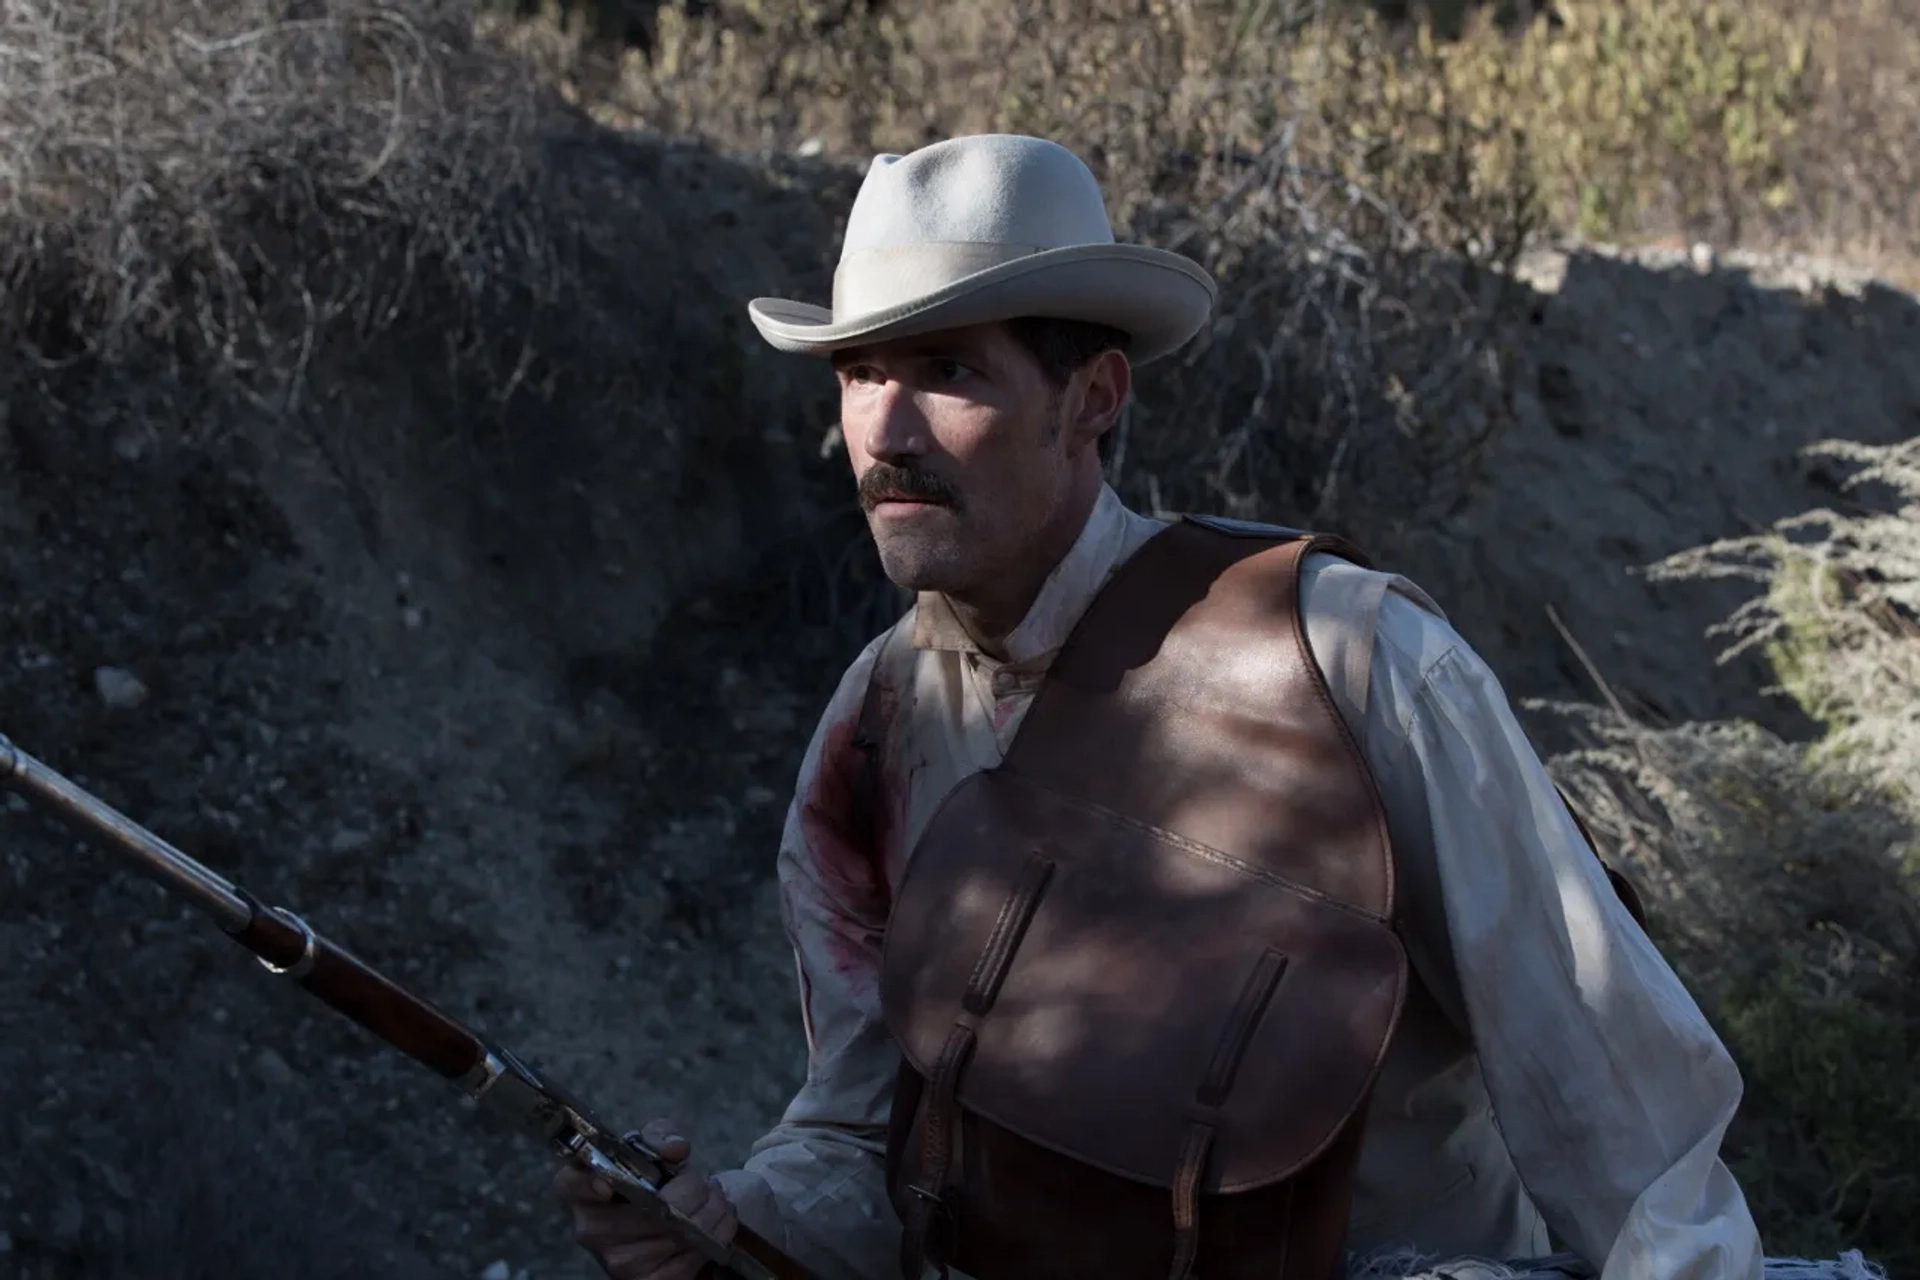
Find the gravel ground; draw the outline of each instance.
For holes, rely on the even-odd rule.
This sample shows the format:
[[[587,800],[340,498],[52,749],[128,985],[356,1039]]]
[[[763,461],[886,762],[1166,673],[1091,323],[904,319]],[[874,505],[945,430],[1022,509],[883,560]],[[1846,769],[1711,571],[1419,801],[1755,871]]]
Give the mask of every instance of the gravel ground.
[[[716,1158],[733,1156],[776,1114],[802,1069],[764,853],[778,836],[779,790],[809,730],[807,675],[767,663],[758,633],[708,609],[669,620],[656,653],[615,682],[567,681],[469,646],[462,632],[409,622],[411,608],[441,612],[428,583],[398,591],[387,619],[338,598],[261,489],[201,457],[111,459],[9,487],[0,597],[7,600],[5,729],[19,744],[223,873],[303,914],[322,931],[549,1070],[614,1118],[685,1114]],[[461,1111],[437,1081],[294,989],[279,987],[205,921],[15,799],[3,821],[9,891],[0,902],[0,1082],[19,1104],[0,1113],[0,1226],[21,1275],[480,1275],[494,1262],[548,1276],[578,1272],[557,1213],[545,1200],[543,1153]]]

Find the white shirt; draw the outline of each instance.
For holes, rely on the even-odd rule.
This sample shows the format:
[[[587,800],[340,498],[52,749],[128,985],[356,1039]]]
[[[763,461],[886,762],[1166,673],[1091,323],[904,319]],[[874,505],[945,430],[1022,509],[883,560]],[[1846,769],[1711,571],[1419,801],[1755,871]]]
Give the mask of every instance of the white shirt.
[[[1302,609],[1314,653],[1380,787],[1400,885],[1395,919],[1416,979],[1371,1104],[1349,1240],[1354,1250],[1411,1249],[1428,1255],[1521,1258],[1552,1252],[1548,1231],[1611,1280],[1759,1280],[1764,1260],[1756,1226],[1718,1147],[1742,1093],[1736,1066],[1677,977],[1621,905],[1516,721],[1499,682],[1422,591],[1406,579],[1315,554],[1302,570]],[[1085,527],[997,658],[982,653],[939,595],[923,595],[903,621],[914,641],[880,680],[884,715],[882,848],[865,849],[847,810],[860,760],[851,740],[882,637],[861,652],[831,699],[803,761],[777,862],[784,916],[796,959],[809,1074],[780,1124],[758,1142],[744,1168],[720,1175],[744,1221],[829,1279],[893,1280],[900,1231],[883,1184],[884,1127],[899,1055],[882,1024],[876,981],[888,910],[907,857],[941,799],[968,774],[1000,763],[1053,656],[1108,577],[1165,524],[1130,511],[1105,488]]]

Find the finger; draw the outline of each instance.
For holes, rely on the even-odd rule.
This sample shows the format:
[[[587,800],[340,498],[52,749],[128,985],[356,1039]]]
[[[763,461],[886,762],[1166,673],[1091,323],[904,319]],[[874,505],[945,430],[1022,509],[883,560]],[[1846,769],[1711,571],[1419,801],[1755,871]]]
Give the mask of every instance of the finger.
[[[610,1202],[612,1198],[612,1187],[605,1179],[577,1165],[566,1163],[557,1169],[551,1183],[552,1192],[562,1200],[589,1204]]]
[[[642,1127],[641,1140],[665,1161],[675,1164],[683,1163],[691,1154],[691,1144],[671,1121],[657,1118]]]
[[[688,1171],[671,1178],[661,1189],[660,1198],[674,1210],[689,1217],[700,1211],[707,1200],[721,1194],[706,1176]]]
[[[707,1235],[723,1243],[730,1243],[737,1228],[737,1215],[734,1206],[716,1180],[710,1180],[711,1192],[697,1211],[689,1215],[691,1222]]]

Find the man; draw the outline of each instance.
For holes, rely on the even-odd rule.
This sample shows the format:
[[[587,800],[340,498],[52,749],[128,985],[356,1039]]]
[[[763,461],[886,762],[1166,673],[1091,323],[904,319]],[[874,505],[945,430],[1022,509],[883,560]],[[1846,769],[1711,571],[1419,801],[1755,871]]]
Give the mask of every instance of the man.
[[[875,1280],[977,1266],[986,1276],[1324,1274],[1338,1251],[1532,1259],[1562,1246],[1607,1280],[1746,1280],[1763,1272],[1757,1229],[1717,1149],[1741,1095],[1737,1070],[1681,984],[1635,924],[1523,736],[1494,677],[1419,588],[1337,546],[1218,523],[1165,523],[1129,512],[1103,480],[1100,445],[1130,399],[1133,368],[1178,350],[1209,318],[1214,283],[1183,257],[1114,242],[1096,180],[1070,152],[1038,138],[959,138],[875,161],[852,210],[830,310],[760,298],[751,318],[777,349],[831,358],[842,387],[842,432],[884,568],[918,603],[847,670],[804,759],[777,864],[810,1058],[806,1084],[742,1169],[670,1183],[669,1200],[723,1237],[741,1220],[824,1276]],[[612,1277],[690,1277],[696,1260],[580,1174],[561,1173],[580,1239]],[[648,1135],[678,1157],[687,1144],[658,1123]],[[1238,827],[1220,813],[1264,796]]]

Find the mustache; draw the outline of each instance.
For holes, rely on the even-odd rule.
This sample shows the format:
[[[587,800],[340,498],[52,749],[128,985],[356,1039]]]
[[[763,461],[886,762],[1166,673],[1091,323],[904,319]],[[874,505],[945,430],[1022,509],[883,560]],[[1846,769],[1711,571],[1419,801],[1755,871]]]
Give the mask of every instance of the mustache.
[[[859,498],[863,510],[870,512],[881,502],[891,498],[911,499],[939,505],[958,507],[959,495],[953,487],[931,472],[877,461],[860,479],[858,484]]]

